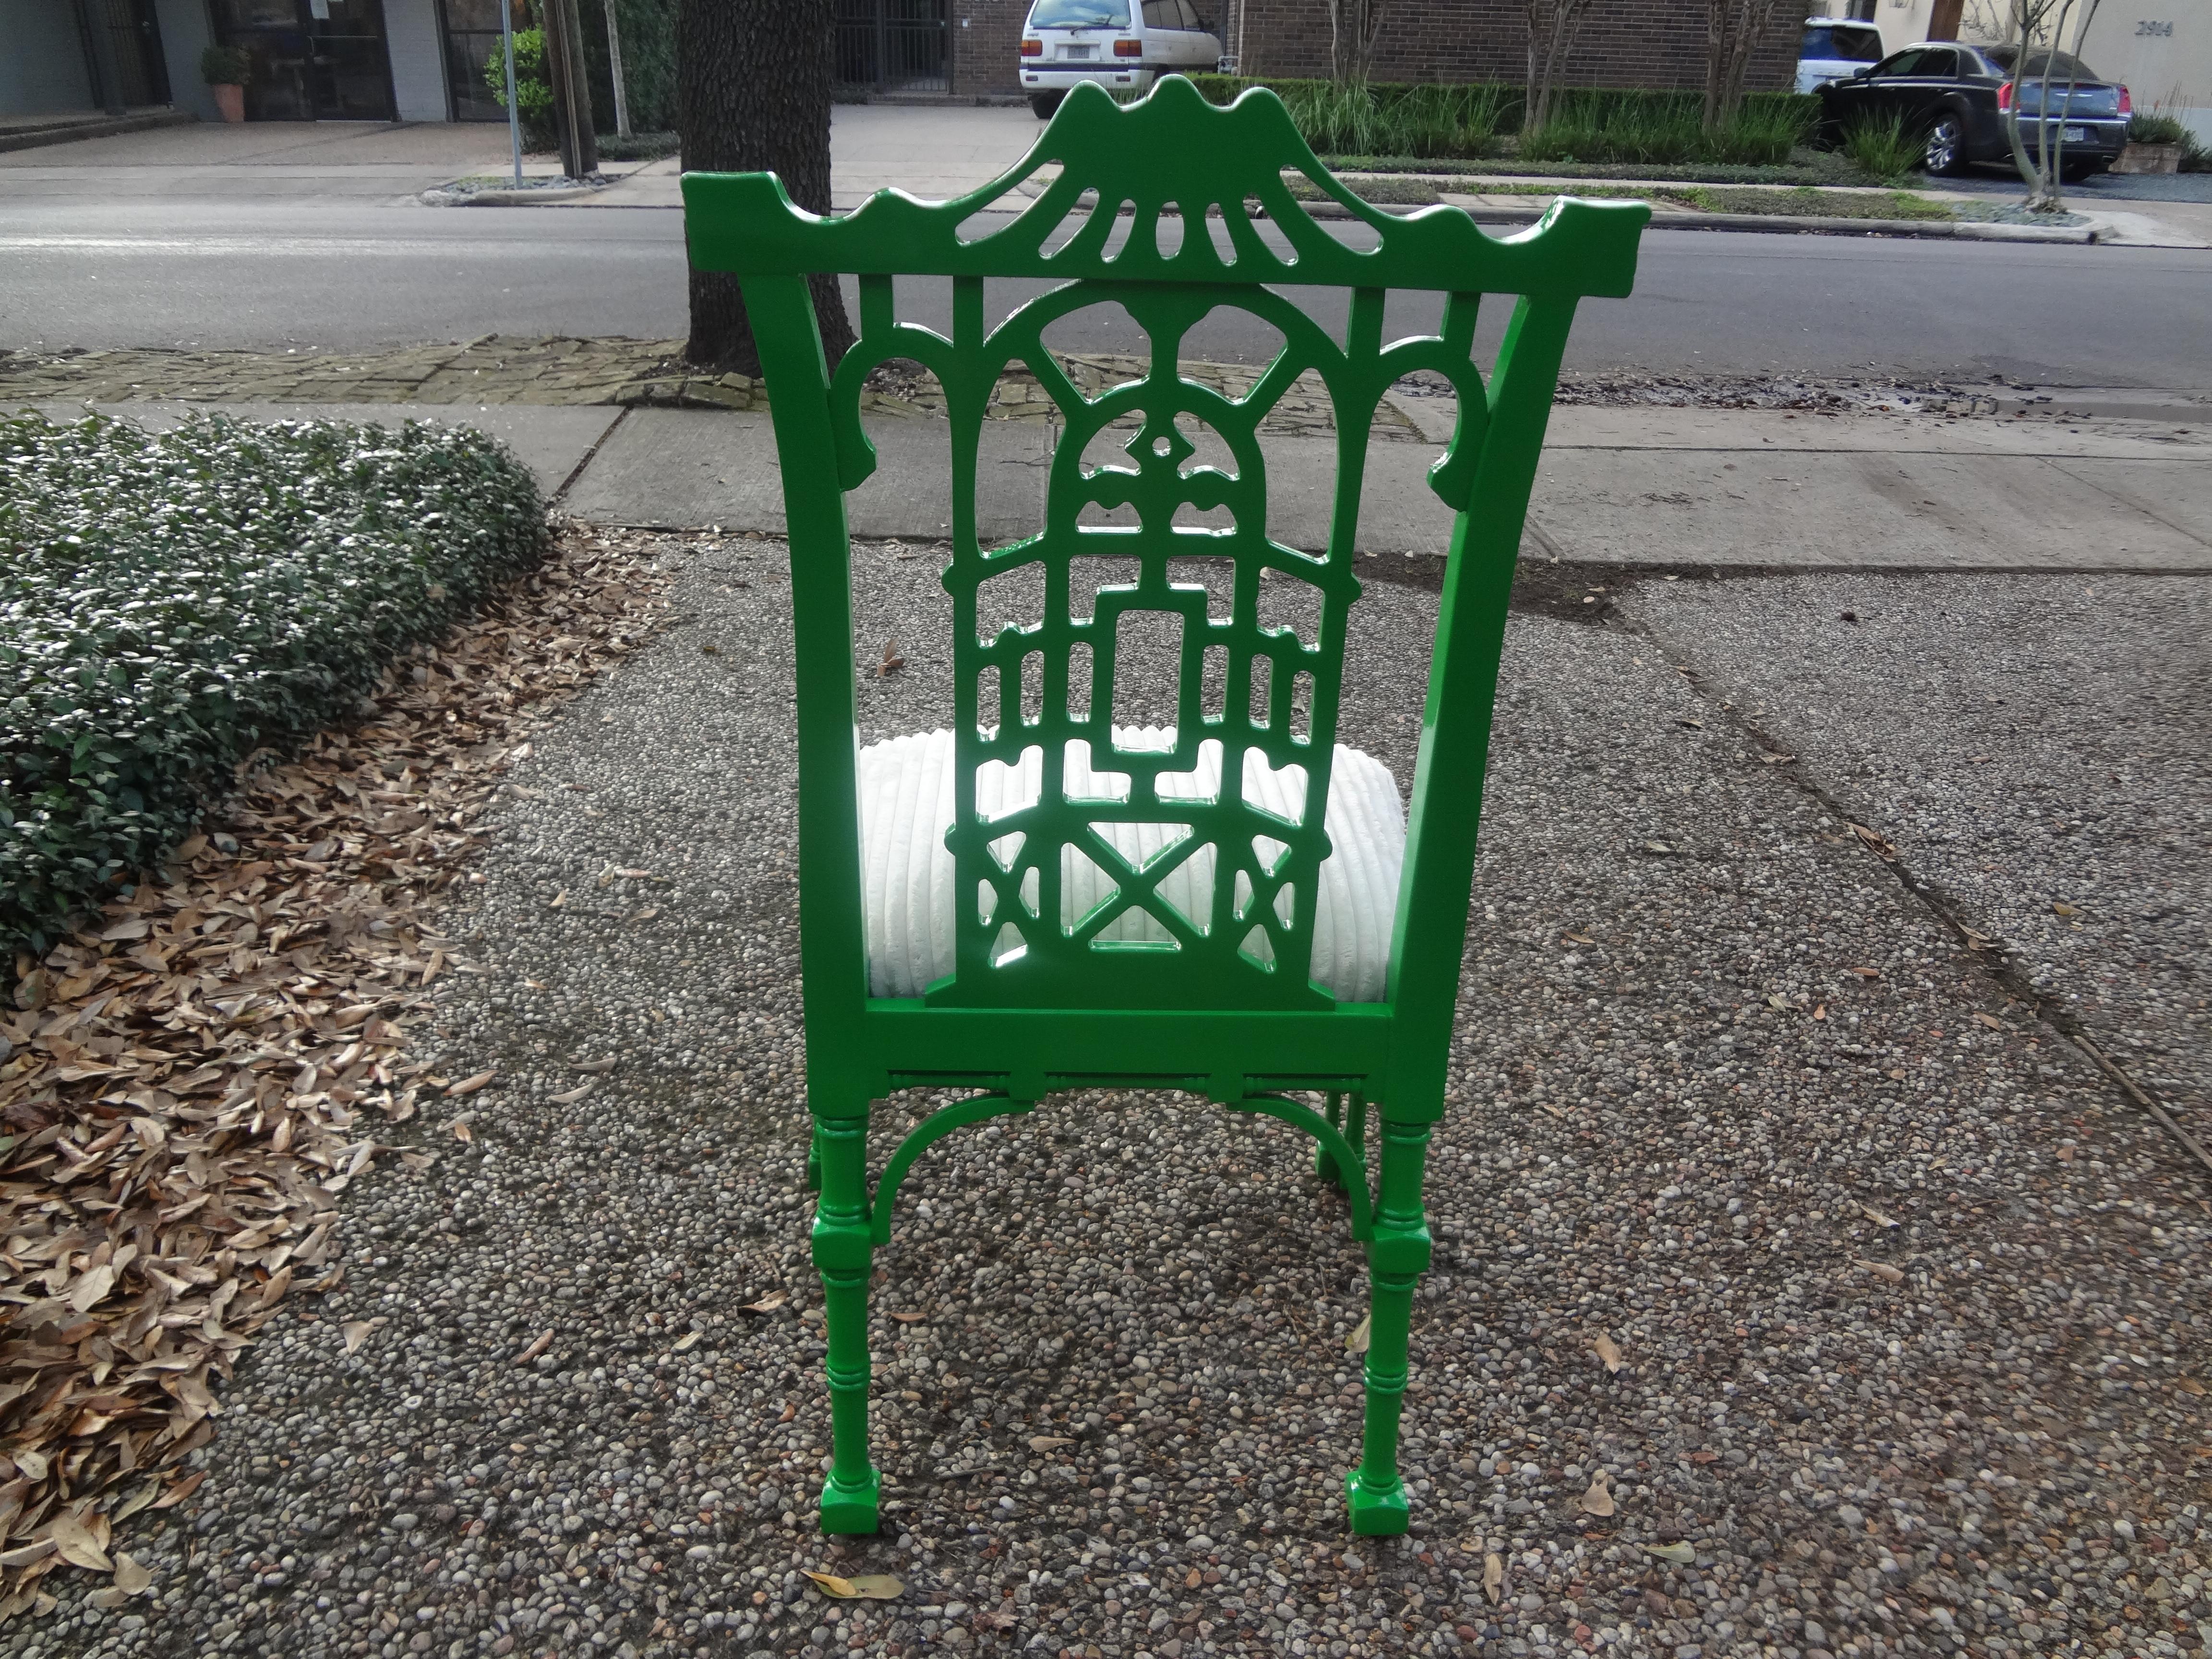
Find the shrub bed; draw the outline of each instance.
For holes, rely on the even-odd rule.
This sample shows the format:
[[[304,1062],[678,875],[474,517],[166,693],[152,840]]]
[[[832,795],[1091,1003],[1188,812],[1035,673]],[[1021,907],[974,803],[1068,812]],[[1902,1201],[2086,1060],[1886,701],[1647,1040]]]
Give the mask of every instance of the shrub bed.
[[[1496,153],[1508,135],[1518,135],[1516,152],[1525,159],[1598,163],[1708,163],[1771,166],[1784,163],[1818,122],[1819,100],[1787,92],[1752,94],[1728,128],[1710,136],[1702,131],[1698,94],[1636,88],[1564,88],[1555,94],[1550,118],[1539,131],[1524,131],[1525,94],[1520,85],[1370,82],[1364,90],[1322,80],[1200,75],[1191,78],[1210,100],[1224,104],[1251,87],[1267,87],[1282,97],[1308,141],[1323,154],[1472,159]]]
[[[398,429],[320,422],[264,425],[201,416],[161,434],[97,416],[64,425],[27,415],[0,422],[0,949],[43,951],[79,912],[160,861],[257,749],[282,747],[354,712],[398,647],[433,636],[544,553],[544,507],[529,472],[481,433],[411,423]]]

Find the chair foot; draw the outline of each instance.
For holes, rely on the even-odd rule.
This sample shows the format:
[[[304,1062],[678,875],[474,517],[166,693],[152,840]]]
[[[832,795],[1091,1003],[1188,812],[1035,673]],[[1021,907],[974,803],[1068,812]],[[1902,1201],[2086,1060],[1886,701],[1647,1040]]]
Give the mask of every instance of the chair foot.
[[[1359,1471],[1356,1469],[1346,1475],[1348,1508],[1352,1533],[1363,1536],[1400,1536],[1407,1531],[1410,1520],[1410,1505],[1402,1480],[1394,1480],[1389,1487],[1370,1489],[1363,1486]]]
[[[880,1475],[872,1471],[865,1484],[846,1485],[833,1478],[825,1484],[821,1504],[820,1528],[824,1534],[842,1535],[870,1534],[878,1532]]]

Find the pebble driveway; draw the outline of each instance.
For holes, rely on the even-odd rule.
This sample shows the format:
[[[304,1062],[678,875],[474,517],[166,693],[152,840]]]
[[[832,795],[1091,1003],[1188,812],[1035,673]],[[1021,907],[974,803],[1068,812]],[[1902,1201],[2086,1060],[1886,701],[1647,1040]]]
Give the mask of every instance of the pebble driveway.
[[[1342,1527],[1340,1481],[1356,1451],[1362,1262],[1292,1133],[1170,1097],[1093,1093],[940,1143],[909,1176],[873,1292],[882,1536],[832,1546],[807,1524],[828,1440],[818,1294],[805,1255],[787,577],[773,542],[668,541],[677,620],[655,644],[544,728],[499,810],[502,830],[447,935],[464,943],[423,1053],[453,1077],[496,1067],[493,1085],[395,1131],[437,1158],[421,1172],[384,1159],[347,1194],[345,1289],[270,1327],[228,1392],[204,1486],[134,1548],[156,1577],[149,1597],[101,1609],[78,1595],[0,1635],[7,1656],[921,1655],[1643,1655],[2172,1654],[2204,1646],[2209,1356],[2206,1173],[1988,972],[1949,926],[1653,635],[1532,611],[1510,626],[1451,1091],[1430,1165],[1437,1258],[1418,1300],[1403,1449],[1417,1516],[1409,1538],[1354,1542]],[[856,554],[862,659],[895,638],[907,669],[860,689],[869,736],[934,726],[946,701],[938,549],[888,545]],[[1342,735],[1409,776],[1434,599],[1400,562],[1364,570]],[[836,1603],[801,1571],[896,1574],[897,1600]],[[927,1102],[878,1105],[879,1149]]]

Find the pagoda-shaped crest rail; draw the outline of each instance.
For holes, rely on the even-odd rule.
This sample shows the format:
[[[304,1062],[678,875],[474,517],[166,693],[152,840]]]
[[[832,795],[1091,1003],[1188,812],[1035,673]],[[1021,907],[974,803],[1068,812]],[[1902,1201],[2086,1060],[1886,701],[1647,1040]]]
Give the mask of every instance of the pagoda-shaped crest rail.
[[[879,191],[851,214],[824,218],[794,208],[774,175],[689,173],[683,179],[692,262],[697,268],[754,276],[824,271],[1344,286],[1619,297],[1630,292],[1645,205],[1563,200],[1536,227],[1506,239],[1485,234],[1463,211],[1445,205],[1389,215],[1352,193],[1321,164],[1273,93],[1255,88],[1225,106],[1210,104],[1188,80],[1170,76],[1141,101],[1123,106],[1096,84],[1077,85],[1020,164],[968,196],[931,204],[896,191]],[[1351,248],[1324,228],[1292,191],[1285,173],[1298,175],[1375,234],[1373,247]],[[1181,237],[1160,235],[1162,216],[1181,216]],[[1271,246],[1261,223],[1276,226],[1289,249]],[[1124,213],[1132,220],[1125,240],[1114,234]],[[1215,226],[1224,228],[1229,248],[1217,246]]]

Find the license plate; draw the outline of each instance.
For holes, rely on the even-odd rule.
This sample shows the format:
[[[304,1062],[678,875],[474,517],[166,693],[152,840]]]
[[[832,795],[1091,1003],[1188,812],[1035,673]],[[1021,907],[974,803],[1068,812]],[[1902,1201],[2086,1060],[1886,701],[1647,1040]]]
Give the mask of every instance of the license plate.
[[[2089,137],[2087,128],[2080,126],[2065,126],[2063,131],[2063,141],[2068,143],[2076,143],[2086,142]]]
[[[1089,45],[1068,45],[1062,46],[1060,55],[1065,59],[1089,59],[1093,56],[1095,46]]]

